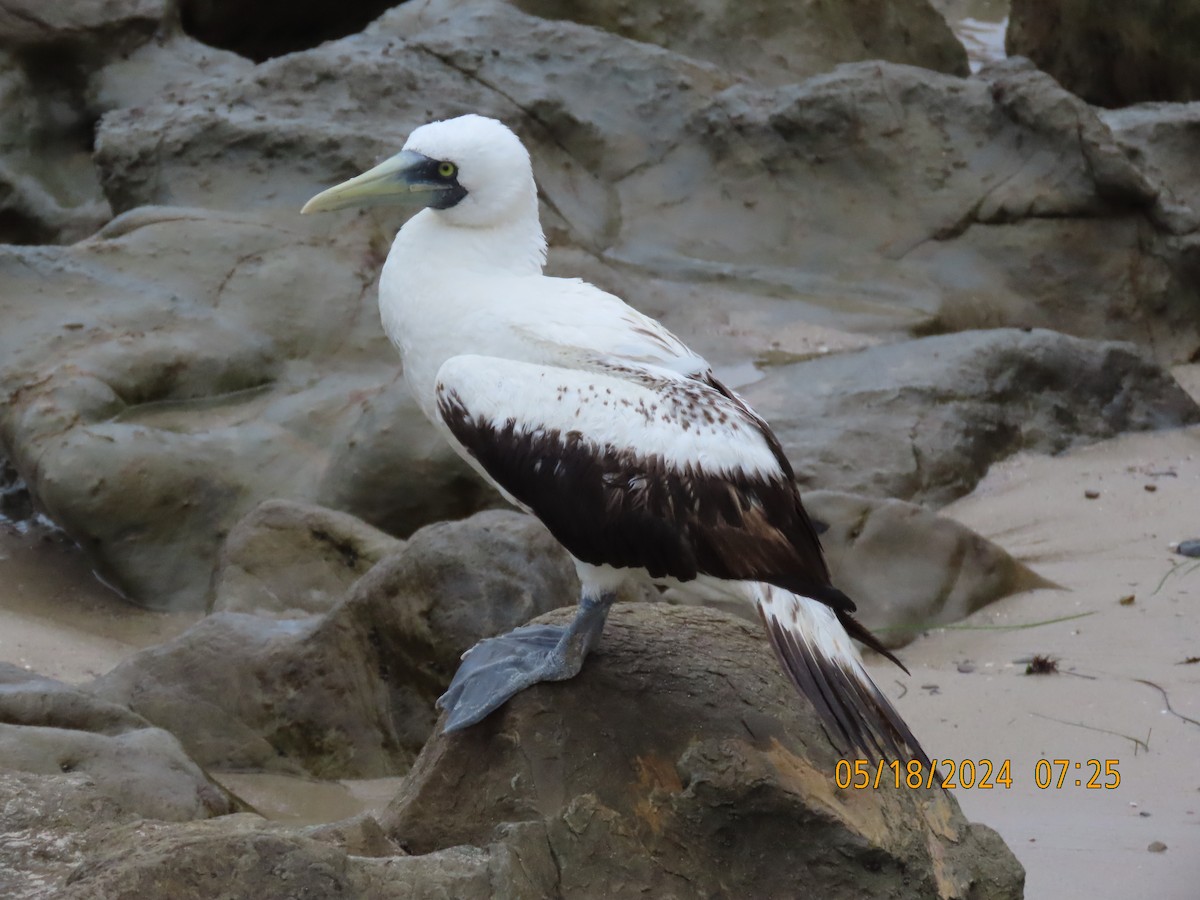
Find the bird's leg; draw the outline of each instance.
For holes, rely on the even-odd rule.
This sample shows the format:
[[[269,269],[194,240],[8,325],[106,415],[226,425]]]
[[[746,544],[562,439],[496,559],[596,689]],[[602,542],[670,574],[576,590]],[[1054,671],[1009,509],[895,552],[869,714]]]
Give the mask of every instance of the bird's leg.
[[[609,609],[616,598],[613,593],[601,593],[596,596],[582,595],[576,617],[567,625],[526,625],[500,636],[482,640],[465,654],[448,690],[437,700],[437,706],[448,712],[444,732],[453,732],[477,723],[520,691],[538,682],[566,680],[579,673],[586,656],[599,640]]]

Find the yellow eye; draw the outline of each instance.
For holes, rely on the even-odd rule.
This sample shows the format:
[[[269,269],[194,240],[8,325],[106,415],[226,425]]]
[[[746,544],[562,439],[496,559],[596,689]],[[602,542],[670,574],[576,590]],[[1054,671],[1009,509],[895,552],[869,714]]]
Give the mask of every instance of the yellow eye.
[[[440,177],[447,178],[453,177],[456,174],[457,168],[452,162],[441,162],[437,170]]]

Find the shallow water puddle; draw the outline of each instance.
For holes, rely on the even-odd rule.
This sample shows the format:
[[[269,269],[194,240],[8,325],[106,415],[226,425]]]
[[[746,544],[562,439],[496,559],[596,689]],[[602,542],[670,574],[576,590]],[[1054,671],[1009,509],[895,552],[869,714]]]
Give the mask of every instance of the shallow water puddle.
[[[337,821],[363,813],[379,816],[398,791],[402,777],[325,781],[268,773],[209,773],[213,778],[269,819],[290,824],[313,825]]]

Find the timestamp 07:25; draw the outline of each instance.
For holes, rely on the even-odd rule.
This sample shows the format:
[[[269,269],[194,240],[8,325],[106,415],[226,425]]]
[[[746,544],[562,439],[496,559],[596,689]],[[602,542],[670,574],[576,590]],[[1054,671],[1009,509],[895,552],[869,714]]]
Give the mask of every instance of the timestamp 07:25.
[[[877,761],[840,759],[835,766],[835,784],[842,789],[877,789],[888,786],[914,789],[940,786],[946,789],[1012,789],[1013,781],[1011,760],[932,760],[932,767],[927,767],[918,760],[900,761]],[[1040,790],[1056,790],[1070,787],[1115,790],[1120,784],[1119,761],[1114,759],[1081,761],[1041,758],[1033,765],[1033,783]]]

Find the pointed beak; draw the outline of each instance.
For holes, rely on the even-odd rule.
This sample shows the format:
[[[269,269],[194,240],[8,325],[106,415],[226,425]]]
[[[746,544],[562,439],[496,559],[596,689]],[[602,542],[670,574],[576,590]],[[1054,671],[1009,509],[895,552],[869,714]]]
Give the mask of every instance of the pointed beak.
[[[423,206],[436,205],[437,199],[448,187],[444,180],[436,180],[437,161],[411,150],[404,150],[368,171],[311,197],[300,211],[304,214],[342,209],[354,206],[366,206],[413,201]]]

